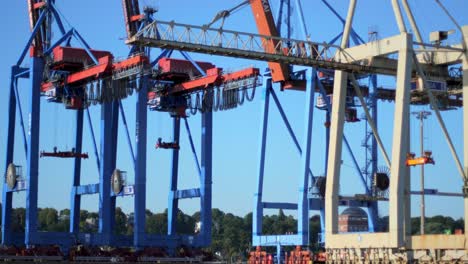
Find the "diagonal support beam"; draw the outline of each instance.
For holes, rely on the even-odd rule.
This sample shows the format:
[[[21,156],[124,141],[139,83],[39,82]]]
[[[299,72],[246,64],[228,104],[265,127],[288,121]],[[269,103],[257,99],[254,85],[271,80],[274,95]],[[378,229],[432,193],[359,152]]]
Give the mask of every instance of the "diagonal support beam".
[[[363,97],[363,96],[359,87],[359,85],[354,75],[355,74],[350,74],[349,77],[352,82],[352,84],[356,93],[365,113],[367,119],[370,127],[371,127],[373,134],[383,155],[388,168],[391,168],[391,163],[388,155],[383,144],[376,127],[373,119],[371,115],[366,102]]]
[[[427,87],[430,87],[427,82],[427,79],[423,70],[416,56],[416,53],[413,52],[413,61],[417,71],[419,75],[423,81],[423,90],[426,91],[431,106],[434,112],[440,126],[442,130],[452,155],[454,159],[459,173],[463,180],[467,180],[467,175],[465,174],[463,166],[453,144],[452,140],[449,134],[444,121],[440,113],[439,108],[437,104],[437,99],[433,96],[432,91]]]
[[[42,24],[46,17],[46,11],[43,11],[40,16],[36,24],[33,29],[29,39],[28,39],[27,43],[20,56],[16,64],[16,66],[20,66],[23,62],[26,55],[34,39]]]
[[[283,109],[274,89],[270,89],[270,93],[279,111],[284,123],[285,124],[292,139],[300,155],[302,156],[302,149],[294,132]],[[313,182],[315,181],[315,178],[310,168],[309,167],[308,172]]]
[[[17,104],[19,117],[20,119],[21,131],[23,136],[23,140],[25,152],[25,155],[27,155],[28,151],[28,147],[27,138],[26,134],[25,129],[23,114],[21,102],[17,86],[18,83],[16,77],[15,80],[13,83],[15,96]]]
[[[119,100],[119,107],[120,113],[122,117],[122,122],[124,125],[125,130],[126,134],[126,137],[130,152],[133,164],[135,170],[136,162],[133,146],[131,140],[130,133],[129,131],[125,113],[122,102],[123,101]]]
[[[91,139],[93,144],[97,167],[98,171],[100,171],[101,164],[99,156],[99,152],[97,146],[93,125],[91,117],[89,110],[89,108],[86,109],[87,118],[91,136]]]
[[[183,118],[185,126],[189,141],[194,160],[199,177],[201,177],[201,170],[199,161],[195,147],[191,133],[187,118]]]

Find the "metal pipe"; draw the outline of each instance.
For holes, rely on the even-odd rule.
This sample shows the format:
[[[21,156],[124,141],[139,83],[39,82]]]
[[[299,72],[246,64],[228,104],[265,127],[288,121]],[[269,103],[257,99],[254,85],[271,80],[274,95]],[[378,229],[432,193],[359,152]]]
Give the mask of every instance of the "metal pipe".
[[[400,7],[398,0],[392,0],[392,4],[395,17],[397,23],[399,28],[400,33],[405,33],[407,32],[406,29]]]
[[[426,232],[424,231],[425,221],[425,207],[424,186],[424,164],[422,164],[421,167],[420,177],[421,191],[422,192],[421,197],[421,205],[420,211],[421,209],[420,224],[420,234],[422,235]],[[421,112],[419,117],[420,119],[420,150],[422,156],[424,152],[424,128],[423,113]]]
[[[384,157],[386,163],[389,168],[391,167],[391,163],[388,155],[384,147],[373,120],[373,119],[368,109],[367,104],[363,98],[363,96],[360,90],[359,85],[356,80],[354,74],[349,74],[349,78],[351,79],[354,89],[362,106],[366,116],[368,123],[371,128],[378,145]]]
[[[266,146],[268,131],[269,106],[270,98],[270,93],[272,89],[272,82],[270,77],[264,81],[263,88],[263,93],[261,107],[261,125],[259,133],[260,144],[258,150],[258,155],[257,182],[256,190],[254,194],[254,200],[255,202],[252,220],[252,233],[254,240],[252,245],[257,246],[255,239],[262,234],[263,210],[263,204],[262,202],[265,165],[266,153]]]
[[[421,212],[420,221],[420,234],[422,235],[424,234],[425,218],[425,207],[424,186],[424,164],[422,164],[421,167],[420,179],[421,191],[421,201],[420,208]],[[416,118],[420,120],[420,151],[422,157],[424,154],[424,119],[426,119],[431,113],[432,112],[424,111],[420,111],[418,112],[413,112],[412,114],[416,115]]]

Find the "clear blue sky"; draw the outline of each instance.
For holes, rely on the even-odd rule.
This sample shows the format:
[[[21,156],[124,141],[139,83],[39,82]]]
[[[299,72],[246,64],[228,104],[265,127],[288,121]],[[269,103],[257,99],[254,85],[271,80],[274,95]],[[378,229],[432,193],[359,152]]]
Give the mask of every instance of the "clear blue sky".
[[[260,95],[254,101],[234,110],[214,113],[213,166],[213,206],[242,216],[252,210],[254,192],[256,184],[258,137],[260,114]],[[125,32],[120,0],[94,0],[68,1],[58,0],[57,4],[69,23],[77,29],[94,49],[109,50],[117,57],[125,57],[129,50],[124,44]],[[298,179],[300,158],[291,141],[276,109],[272,108],[267,151],[267,164],[264,196],[266,201],[296,202],[297,198]],[[26,1],[5,1],[0,22],[2,60],[0,64],[0,85],[4,92],[0,99],[0,137],[0,171],[4,173],[8,93],[10,68],[16,61],[29,35],[29,28]],[[170,163],[170,152],[162,150],[154,150],[154,143],[158,137],[170,138],[171,120],[167,114],[150,112],[148,122],[148,159],[147,206],[151,211],[162,211],[167,207]],[[434,152],[436,166],[427,166],[426,188],[437,188],[444,191],[461,192],[461,182],[434,116],[427,121],[425,145]],[[72,162],[53,159],[40,159],[39,207],[69,208],[70,190],[72,178]],[[143,4],[156,5],[160,10],[156,15],[157,19],[202,25],[210,21],[219,10],[230,8],[241,1],[180,0],[164,1],[142,0]],[[55,145],[60,149],[71,148],[73,144],[74,112],[65,110],[62,105],[48,103],[42,99],[41,143],[40,149],[51,150]],[[398,33],[391,7],[391,1],[359,0],[354,28],[366,40],[368,28],[377,28],[381,37],[387,37]],[[307,24],[312,40],[320,42],[327,41],[339,33],[342,25],[320,1],[303,1]],[[427,40],[430,31],[453,29],[453,25],[437,7],[434,1],[422,0],[409,0],[422,30],[423,37]],[[279,96],[301,143],[305,95],[299,92],[283,92]],[[324,112],[315,110],[311,169],[318,176],[324,172]],[[199,186],[185,131],[182,128],[181,145],[180,188],[190,188]],[[462,217],[462,200],[457,198],[429,197],[427,201],[427,215],[444,214],[456,217]],[[358,193],[362,190],[348,154],[344,150],[341,189],[343,194]],[[85,124],[84,148],[92,158],[83,162],[82,184],[99,182],[87,124]],[[388,152],[391,148],[391,139],[393,103],[380,102],[379,127]],[[253,19],[249,8],[245,8],[228,19],[224,28],[250,32],[256,32]],[[461,110],[442,113],[461,158],[462,142]],[[235,69],[250,65],[265,68],[265,63],[193,54],[197,60],[211,61],[220,67]],[[364,149],[360,146],[364,136],[364,123],[346,124],[346,134],[359,160],[363,160]],[[129,182],[134,181],[127,143],[122,125],[119,131],[118,168],[128,171]],[[460,24],[468,24],[468,6],[465,1],[446,0],[446,5]],[[134,130],[134,98],[130,98],[124,101],[131,134]],[[18,122],[15,161],[25,167],[21,136]],[[199,145],[200,140],[199,115],[189,118],[195,142]],[[191,213],[198,210],[198,200],[182,200],[181,210]],[[97,195],[83,197],[83,208],[97,211]],[[412,150],[419,151],[418,125],[412,118]],[[23,98],[22,104],[25,120],[28,112],[27,84],[22,81],[20,90]],[[133,206],[133,198],[118,198],[117,205],[130,212]],[[91,107],[95,132],[99,136],[99,107]],[[344,16],[348,1],[330,0],[331,4]],[[412,189],[419,189],[419,169],[412,169]],[[378,84],[385,87],[394,87],[394,78],[384,78]],[[14,206],[24,206],[25,198],[24,194],[15,195]],[[413,196],[413,215],[419,215],[419,199]],[[294,30],[295,38],[302,38],[297,26]],[[457,33],[450,41],[454,43],[461,38]],[[412,110],[427,109],[429,107],[412,107]],[[380,159],[380,166],[385,163]],[[384,209],[382,215],[388,214]]]

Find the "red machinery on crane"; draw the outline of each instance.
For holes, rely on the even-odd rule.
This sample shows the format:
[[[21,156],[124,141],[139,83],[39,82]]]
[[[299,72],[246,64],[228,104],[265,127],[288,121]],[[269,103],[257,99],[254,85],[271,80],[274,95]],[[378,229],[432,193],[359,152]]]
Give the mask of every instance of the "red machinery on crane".
[[[190,61],[170,58],[163,58],[159,60],[157,73],[154,77],[157,83],[148,93],[148,105],[154,110],[169,112],[180,116],[184,116],[187,109],[191,109],[206,111],[216,110],[223,103],[222,109],[232,108],[238,102],[233,102],[233,98],[238,96],[242,98],[245,97],[245,89],[249,88],[253,88],[258,85],[258,76],[261,74],[258,68],[249,67],[238,71],[230,72],[224,72],[222,68],[219,68],[208,62],[196,62],[199,67],[206,72],[205,76],[201,75],[196,68]],[[191,101],[191,94],[197,94],[196,102],[192,106]],[[241,95],[237,94],[241,89],[244,93]],[[223,87],[221,92],[218,87]],[[210,101],[209,106],[207,106],[207,101]],[[218,90],[215,95],[215,90]]]
[[[86,108],[91,101],[95,103],[102,102],[108,100],[122,99],[127,96],[127,92],[117,91],[117,87],[114,87],[111,81],[122,79],[129,76],[121,77],[123,72],[130,71],[134,73],[136,68],[138,73],[149,64],[148,58],[144,55],[140,54],[121,61],[115,61],[113,56],[110,52],[91,50],[91,54],[99,61],[95,66],[91,57],[85,49],[59,46],[53,49],[53,57],[49,62],[50,73],[47,80],[42,83],[41,92],[48,97],[50,101],[63,102],[68,109],[79,109]],[[107,85],[106,89],[100,87],[99,81],[106,80],[111,84]],[[95,89],[92,83],[96,82]]]
[[[47,96],[49,101],[64,103],[68,109],[82,109],[87,107],[91,101],[94,103],[124,98],[129,94],[122,91],[117,91],[118,89],[112,85],[112,81],[128,81],[128,77],[142,71],[149,63],[147,57],[141,54],[134,53],[135,55],[125,60],[120,61],[116,61],[111,53],[107,51],[99,51],[82,48],[74,48],[70,47],[70,41],[64,38],[66,45],[62,46],[53,46],[51,51],[44,43],[51,43],[51,34],[48,34],[47,28],[52,18],[47,17],[41,19],[41,29],[37,30],[30,48],[30,52],[31,56],[40,57],[44,57],[46,65],[44,80],[41,86],[41,94]],[[43,0],[28,0],[28,6],[31,32],[39,21],[41,12],[47,7],[47,1]],[[123,2],[132,2],[130,8],[132,16],[125,19],[132,22],[126,26],[132,32],[136,32],[141,18],[138,15],[138,1],[125,1]],[[100,84],[103,80],[107,81],[106,89],[101,89]],[[77,32],[73,31],[68,32],[69,38]],[[64,32],[63,26],[60,23],[61,30]]]
[[[406,163],[407,166],[414,166],[418,165],[435,164],[435,162],[432,156],[432,151],[424,151],[424,153],[422,157],[416,157],[415,153],[412,152],[407,154],[407,158]]]
[[[53,152],[49,152],[41,151],[40,155],[41,159],[43,157],[48,157],[67,158],[77,158],[86,159],[89,157],[87,153],[77,153],[75,150],[75,148],[72,148],[71,151],[58,151],[56,146],[55,148],[54,146]]]

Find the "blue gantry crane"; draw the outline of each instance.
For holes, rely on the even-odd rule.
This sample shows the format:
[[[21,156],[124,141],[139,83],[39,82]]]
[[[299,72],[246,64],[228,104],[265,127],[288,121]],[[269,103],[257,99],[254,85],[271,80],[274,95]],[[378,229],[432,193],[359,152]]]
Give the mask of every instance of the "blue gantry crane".
[[[377,231],[378,201],[387,199],[385,192],[389,185],[389,173],[377,169],[377,99],[393,100],[395,91],[377,87],[377,74],[396,74],[394,69],[350,62],[333,57],[343,48],[335,44],[344,34],[340,33],[328,43],[311,42],[308,32],[300,0],[278,0],[275,16],[269,1],[261,0],[244,1],[231,9],[220,12],[210,24],[201,27],[154,20],[156,9],[149,7],[140,8],[139,0],[122,0],[128,43],[131,47],[127,59],[116,60],[111,52],[93,50],[75,28],[66,29],[54,0],[28,0],[31,34],[11,74],[6,162],[7,172],[3,190],[2,225],[2,244],[34,246],[59,244],[65,250],[79,243],[91,246],[133,247],[139,250],[149,247],[163,247],[173,251],[180,246],[203,247],[211,244],[213,112],[232,109],[252,99],[258,86],[262,86],[262,90],[257,177],[253,214],[253,246],[277,246],[279,260],[282,246],[301,246],[310,244],[309,215],[311,210],[320,211],[322,231],[320,243],[324,242],[324,213],[326,177],[313,174],[310,165],[312,155],[324,154],[322,150],[312,150],[312,142],[315,93],[319,94],[317,108],[325,110],[326,124],[325,157],[328,153],[334,77],[335,70],[351,72],[357,77],[346,80],[348,95],[345,110],[345,120],[351,124],[359,121],[355,97],[359,98],[367,113],[365,142],[366,164],[362,170],[346,137],[343,141],[353,163],[357,175],[365,190],[365,194],[339,198],[339,206],[355,206],[368,208],[369,232]],[[167,235],[146,234],[146,190],[147,176],[148,110],[154,113],[162,112],[172,120],[172,137],[169,142],[158,139],[155,151],[170,151],[172,155],[168,204]],[[297,203],[267,201],[263,199],[269,115],[271,99],[276,106],[301,159],[298,181]],[[39,157],[50,158],[69,158],[75,160],[72,175],[69,233],[42,232],[37,229]],[[41,96],[51,103],[62,103],[67,111],[76,111],[76,131],[72,150],[40,151],[39,133]],[[296,90],[305,92],[305,116],[302,143],[296,136],[275,90],[276,85],[281,91]],[[270,69],[262,77],[259,69],[251,67],[230,73],[208,62],[193,61],[187,51],[266,61]],[[297,233],[265,235],[262,228],[265,209],[280,209],[297,210]],[[180,199],[200,199],[200,231],[193,235],[179,234],[176,225]],[[89,155],[83,152],[83,130],[85,117],[90,130],[99,177],[99,183],[81,185],[81,161]],[[133,237],[114,234],[116,198],[134,195]],[[82,195],[99,194],[99,225],[97,234],[85,234],[81,232],[79,224]],[[224,21],[234,11],[246,5],[251,7],[259,34],[237,32],[223,29]],[[200,186],[188,189],[179,189],[179,154],[185,150],[193,155]],[[124,180],[124,172],[117,163],[119,121],[122,121],[133,164],[134,184],[129,186]],[[26,192],[26,225],[24,235],[12,233],[11,225],[12,199],[15,192]],[[14,160],[16,116],[18,114],[26,159],[26,175],[22,176],[22,166]],[[19,78],[29,78],[29,119],[27,128],[23,119],[21,100],[18,91]],[[133,139],[127,124],[123,100],[135,92],[136,100],[135,131]],[[200,157],[194,143],[189,124],[189,116],[201,114]],[[101,109],[100,124],[100,149],[97,145],[89,108],[99,104]],[[293,5],[304,40],[292,39]],[[345,21],[327,0],[321,1],[344,25]],[[364,44],[362,39],[351,27],[350,38],[355,45]],[[188,147],[180,144],[182,121],[188,136]],[[160,52],[153,60],[150,49],[160,47]],[[461,102],[459,97],[446,102],[459,107]],[[30,63],[27,68],[22,65],[29,51]],[[221,29],[209,27],[222,19]],[[290,65],[303,65],[311,68],[298,70]],[[179,51],[183,59],[172,57],[174,51]],[[420,96],[414,103],[427,103]],[[359,84],[357,80],[362,82],[368,80],[368,86]],[[329,163],[325,160],[325,175]],[[367,108],[362,95],[366,96]]]

